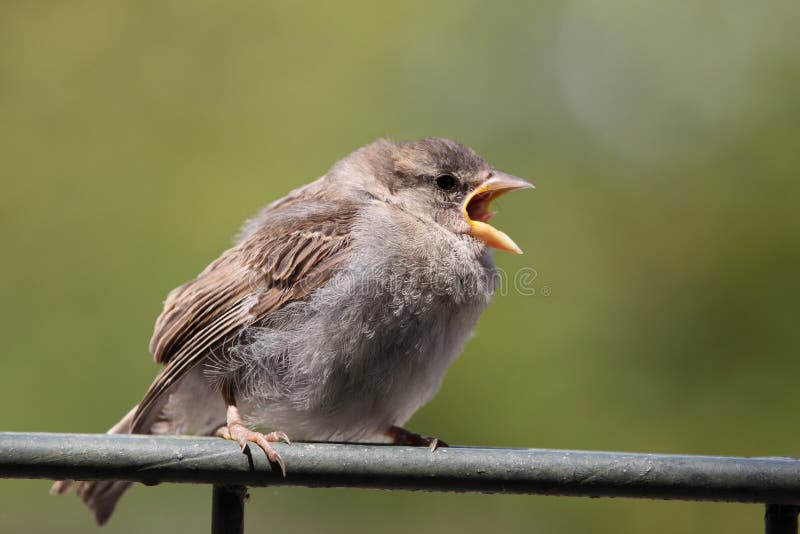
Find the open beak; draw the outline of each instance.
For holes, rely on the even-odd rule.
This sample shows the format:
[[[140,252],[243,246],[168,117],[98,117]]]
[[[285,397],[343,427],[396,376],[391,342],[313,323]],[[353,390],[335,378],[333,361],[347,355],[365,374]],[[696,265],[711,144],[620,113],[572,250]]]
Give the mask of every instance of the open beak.
[[[487,180],[468,195],[462,206],[462,211],[470,226],[469,234],[484,242],[488,246],[522,255],[522,250],[503,232],[488,224],[489,219],[496,214],[489,211],[489,205],[496,198],[510,191],[533,188],[533,184],[511,175],[494,171]]]

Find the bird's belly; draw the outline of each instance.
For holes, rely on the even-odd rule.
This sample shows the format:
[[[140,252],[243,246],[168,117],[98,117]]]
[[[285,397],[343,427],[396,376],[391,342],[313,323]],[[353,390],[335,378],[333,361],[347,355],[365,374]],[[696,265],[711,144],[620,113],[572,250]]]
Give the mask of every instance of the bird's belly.
[[[353,247],[357,251],[348,266],[305,301],[290,303],[255,327],[249,328],[230,355],[236,371],[230,381],[238,386],[245,415],[254,423],[285,431],[294,439],[361,441],[378,439],[391,425],[402,425],[437,392],[449,366],[460,353],[475,323],[493,294],[498,280],[490,255],[467,240],[453,236],[442,250],[427,251],[428,263],[420,267],[418,250],[396,241],[407,233],[389,227],[383,232],[388,240],[361,239],[354,230]],[[379,216],[368,219],[380,228]]]
[[[297,440],[380,441],[390,426],[404,424],[416,410],[433,397],[439,388],[449,366],[460,353],[485,303],[474,302],[456,307],[449,304],[431,306],[425,314],[410,316],[398,315],[389,323],[371,324],[364,322],[359,332],[342,331],[340,315],[329,321],[322,317],[309,320],[321,323],[316,331],[329,333],[321,344],[314,336],[308,336],[305,343],[293,343],[293,351],[285,354],[286,361],[291,361],[282,380],[269,377],[243,397],[243,412],[251,423],[282,430]]]

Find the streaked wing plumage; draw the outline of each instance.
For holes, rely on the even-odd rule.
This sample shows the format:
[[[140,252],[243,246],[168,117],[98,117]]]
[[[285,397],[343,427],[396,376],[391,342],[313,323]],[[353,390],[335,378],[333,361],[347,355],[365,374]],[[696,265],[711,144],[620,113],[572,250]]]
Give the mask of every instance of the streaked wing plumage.
[[[189,371],[206,359],[214,349],[237,336],[242,329],[276,311],[289,302],[303,299],[327,282],[349,256],[349,230],[356,209],[338,204],[327,210],[313,210],[314,217],[300,218],[295,215],[282,217],[280,208],[267,217],[265,224],[208,266],[196,279],[172,291],[166,300],[164,310],[157,321],[150,348],[156,362],[165,364],[139,405],[132,427],[134,433],[143,431],[144,422],[161,397]]]

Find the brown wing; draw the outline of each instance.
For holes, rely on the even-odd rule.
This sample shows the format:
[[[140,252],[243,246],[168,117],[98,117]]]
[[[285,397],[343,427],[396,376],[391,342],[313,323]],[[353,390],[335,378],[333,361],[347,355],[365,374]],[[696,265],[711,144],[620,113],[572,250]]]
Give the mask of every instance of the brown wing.
[[[241,329],[279,309],[288,302],[302,299],[327,282],[349,255],[349,228],[356,209],[338,206],[334,214],[329,209],[306,218],[290,217],[282,219],[279,214],[211,264],[194,280],[172,291],[166,300],[164,310],[157,321],[150,348],[156,362],[165,364],[139,405],[133,424],[133,433],[142,431],[144,421],[164,393],[190,370],[203,361],[213,349],[239,333]]]

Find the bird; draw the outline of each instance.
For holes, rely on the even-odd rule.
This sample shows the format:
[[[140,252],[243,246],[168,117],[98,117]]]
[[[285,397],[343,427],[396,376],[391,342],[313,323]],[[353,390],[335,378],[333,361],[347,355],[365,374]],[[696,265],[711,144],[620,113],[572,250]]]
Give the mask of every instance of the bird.
[[[509,236],[489,224],[491,201],[510,191],[533,188],[530,182],[495,169],[472,149],[443,137],[400,142],[381,138],[355,151],[332,166],[322,177],[269,204],[243,226],[235,242],[194,279],[168,293],[149,346],[155,362],[163,366],[139,403],[107,432],[114,434],[185,434],[214,435],[237,442],[243,451],[253,442],[286,477],[286,465],[271,443],[295,440],[391,443],[435,448],[443,443],[402,428],[415,411],[435,396],[451,363],[459,356],[477,320],[494,295],[499,282],[492,249],[523,253]],[[74,487],[100,526],[106,523],[131,481],[59,481],[54,484],[50,493],[64,494]]]

